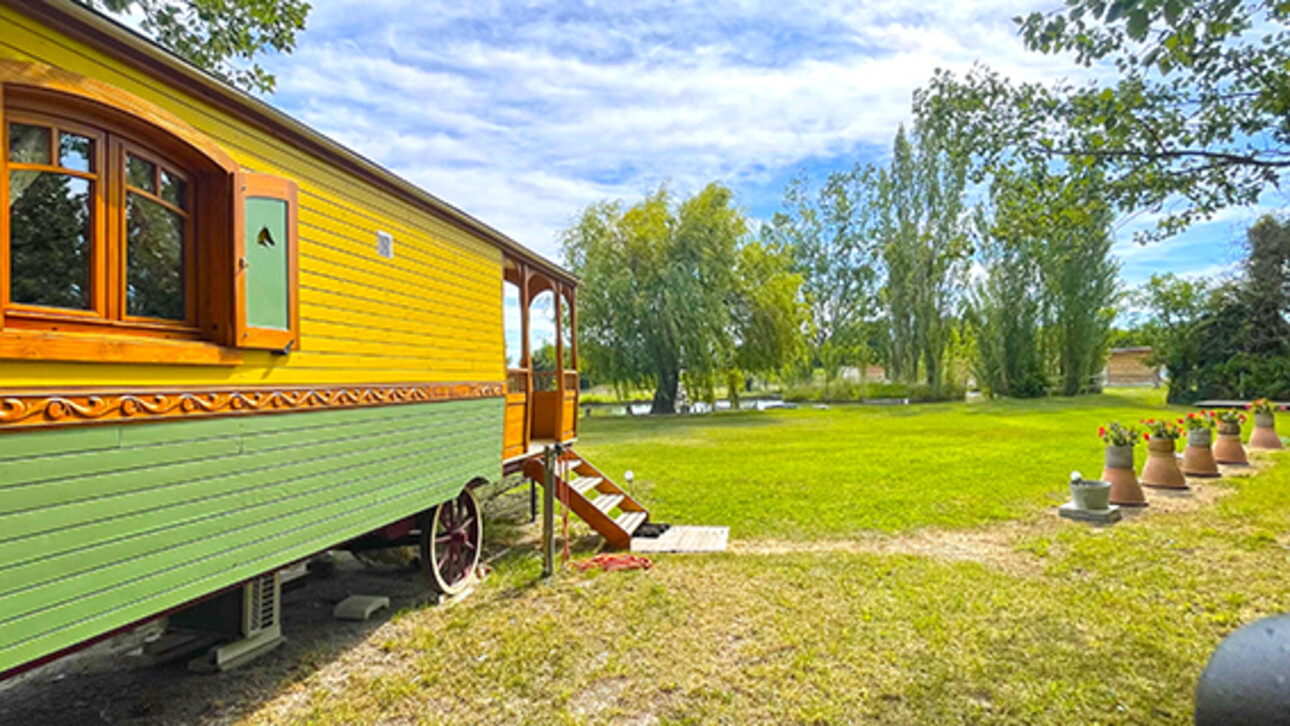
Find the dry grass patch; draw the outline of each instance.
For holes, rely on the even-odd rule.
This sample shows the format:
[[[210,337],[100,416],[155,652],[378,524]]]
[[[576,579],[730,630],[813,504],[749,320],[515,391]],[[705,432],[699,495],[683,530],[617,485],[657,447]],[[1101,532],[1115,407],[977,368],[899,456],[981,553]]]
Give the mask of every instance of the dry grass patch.
[[[879,723],[1189,723],[1194,684],[1212,647],[1238,625],[1290,608],[1284,524],[1290,512],[1290,466],[1206,485],[1193,493],[1194,510],[1156,507],[1116,527],[1097,529],[1044,515],[1019,522],[957,532],[931,530],[830,542],[744,541],[726,555],[658,557],[654,570],[604,574],[565,572],[549,582],[538,582],[538,557],[531,549],[519,549],[496,562],[496,572],[466,602],[405,612],[364,644],[251,715],[249,723],[518,723]]]

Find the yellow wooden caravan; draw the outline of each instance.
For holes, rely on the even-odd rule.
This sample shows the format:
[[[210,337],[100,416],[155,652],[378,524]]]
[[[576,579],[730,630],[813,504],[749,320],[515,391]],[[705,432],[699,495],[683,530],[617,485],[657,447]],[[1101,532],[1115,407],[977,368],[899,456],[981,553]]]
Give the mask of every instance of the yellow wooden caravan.
[[[570,333],[557,334],[559,370],[533,375],[527,345],[528,303],[547,290],[555,296],[557,328],[565,316],[576,326],[574,278],[502,234],[249,96],[243,95],[79,4],[0,1],[0,127],[3,131],[0,225],[0,677],[131,625],[180,608],[324,550],[355,541],[420,542],[429,579],[448,592],[468,581],[478,557],[483,528],[470,486],[523,468],[542,442],[571,441],[576,437],[576,345]],[[586,515],[621,541],[646,515],[583,464],[574,462],[579,484],[561,495],[589,501],[591,489],[610,495]],[[525,350],[517,369],[506,370],[502,287],[510,281],[523,301]]]

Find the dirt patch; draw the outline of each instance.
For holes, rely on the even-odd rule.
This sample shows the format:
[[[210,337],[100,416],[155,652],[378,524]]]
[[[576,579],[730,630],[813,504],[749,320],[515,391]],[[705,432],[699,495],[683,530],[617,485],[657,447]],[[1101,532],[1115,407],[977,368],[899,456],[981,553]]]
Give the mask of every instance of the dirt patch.
[[[1047,528],[1043,522],[1014,522],[996,525],[988,529],[968,530],[950,530],[926,529],[900,535],[875,535],[857,540],[787,541],[776,540],[732,541],[729,550],[735,554],[760,556],[805,553],[862,553],[892,555],[909,555],[956,561],[976,562],[1010,572],[1030,574],[1039,571],[1043,565],[1033,555],[1017,549],[1017,543],[1023,538],[1043,533]]]
[[[1016,574],[1034,574],[1043,570],[1044,561],[1019,545],[1038,536],[1051,535],[1063,526],[1086,526],[1061,519],[1054,508],[1049,514],[1033,520],[999,523],[986,528],[967,530],[925,529],[899,535],[878,534],[851,540],[792,541],[786,540],[735,540],[730,542],[729,551],[741,555],[766,556],[805,553],[858,553],[919,556],[958,562],[971,561]],[[1150,506],[1143,508],[1123,508],[1127,520],[1164,514],[1189,513],[1208,508],[1238,490],[1224,481],[1253,477],[1275,464],[1274,457],[1252,452],[1250,466],[1220,466],[1221,478],[1211,479],[1191,478],[1188,490],[1144,489]]]
[[[629,681],[624,677],[617,677],[597,681],[573,695],[570,700],[570,710],[576,715],[585,717],[601,715],[608,710],[616,708],[620,698]]]

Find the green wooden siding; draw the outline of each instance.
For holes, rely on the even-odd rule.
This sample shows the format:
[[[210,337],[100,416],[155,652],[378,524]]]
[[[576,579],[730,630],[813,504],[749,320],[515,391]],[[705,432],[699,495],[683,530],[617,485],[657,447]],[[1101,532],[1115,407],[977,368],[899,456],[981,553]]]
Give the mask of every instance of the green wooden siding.
[[[72,429],[0,436],[0,672],[337,544],[449,498],[475,477],[494,481],[501,473],[502,398],[328,411]]]

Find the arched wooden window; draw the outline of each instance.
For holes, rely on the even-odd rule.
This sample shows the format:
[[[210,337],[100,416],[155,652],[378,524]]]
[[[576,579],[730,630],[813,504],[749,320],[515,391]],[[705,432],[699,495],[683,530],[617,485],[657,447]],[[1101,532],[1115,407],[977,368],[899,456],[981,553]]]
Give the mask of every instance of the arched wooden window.
[[[135,120],[46,92],[7,92],[4,117],[5,181],[7,185],[7,273],[4,277],[5,327],[76,331],[114,331],[162,337],[209,338],[199,314],[199,300],[208,295],[214,280],[202,279],[204,246],[221,244],[212,234],[200,235],[204,220],[196,201],[206,186],[231,184],[217,167]]]
[[[262,348],[286,353],[298,345],[296,186],[289,180],[244,171],[208,139],[156,106],[99,82],[46,66],[0,59],[0,358],[29,357],[68,360],[121,360],[175,363],[239,363],[235,348]]]

